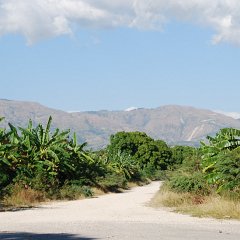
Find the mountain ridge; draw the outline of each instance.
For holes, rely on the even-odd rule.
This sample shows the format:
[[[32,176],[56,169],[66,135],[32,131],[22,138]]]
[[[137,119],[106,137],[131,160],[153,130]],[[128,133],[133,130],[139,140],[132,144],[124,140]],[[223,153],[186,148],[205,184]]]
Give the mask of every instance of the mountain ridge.
[[[78,112],[67,112],[46,107],[36,102],[18,101],[12,100],[0,99],[0,116],[5,117],[5,121],[1,123],[1,127],[6,127],[9,121],[14,125],[23,127],[27,126],[28,120],[31,118],[34,124],[42,123],[45,124],[51,114],[53,121],[53,128],[70,129],[77,134],[80,142],[88,142],[90,147],[96,149],[105,147],[108,143],[110,135],[120,131],[140,131],[145,132],[154,139],[162,139],[172,145],[179,144],[196,145],[202,139],[209,135],[214,135],[220,128],[229,127],[240,128],[240,121],[216,112],[209,110],[196,108],[189,106],[167,105],[149,109],[147,108],[140,108],[129,111],[110,111],[106,110]]]

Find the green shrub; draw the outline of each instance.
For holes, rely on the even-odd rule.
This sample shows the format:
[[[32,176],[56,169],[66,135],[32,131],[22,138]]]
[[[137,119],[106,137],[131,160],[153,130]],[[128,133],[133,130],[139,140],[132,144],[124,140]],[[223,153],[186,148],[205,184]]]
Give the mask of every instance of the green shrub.
[[[98,179],[98,183],[102,188],[105,192],[106,191],[118,192],[120,187],[121,188],[126,189],[127,187],[127,181],[124,175],[115,173],[109,173],[103,178]]]
[[[126,156],[130,156],[133,160],[136,167],[137,165],[140,169],[144,169],[148,164],[152,164],[157,169],[165,170],[172,164],[171,157],[172,153],[169,147],[164,141],[160,140],[155,140],[146,135],[146,133],[138,132],[119,132],[110,137],[110,143],[107,148],[109,156],[113,157],[120,153]]]
[[[111,155],[109,153],[109,155],[106,162],[107,164],[107,168],[108,168],[110,172],[115,173],[119,175],[123,175],[126,180],[130,181],[139,180],[140,174],[140,168],[139,167],[131,156],[124,153],[122,153],[119,151],[118,150],[117,154]]]
[[[240,147],[237,148],[225,154],[219,155],[218,160],[215,165],[214,168],[213,172],[218,174],[218,179],[216,180],[216,184],[218,188],[218,192],[224,192],[229,191],[237,193],[238,193],[240,197],[240,188],[239,190],[240,182]]]
[[[188,146],[173,146],[175,147],[171,147],[172,155],[172,159],[173,165],[180,165],[185,161],[193,156],[196,152],[196,148]]]
[[[152,164],[148,164],[142,171],[141,173],[142,179],[146,179],[147,178],[154,181],[156,180],[160,180],[162,181],[167,179],[167,174],[166,170],[159,170],[155,168]]]
[[[78,199],[83,196],[86,197],[92,197],[93,195],[93,193],[90,187],[86,186],[84,186],[73,184],[65,184],[67,185],[63,185],[59,192],[59,197],[62,199],[74,200]]]
[[[193,174],[183,173],[177,172],[179,173],[175,173],[170,179],[168,183],[168,185],[173,191],[180,192],[190,192],[190,193],[206,195],[210,193],[210,189],[206,181],[202,172],[194,172]]]
[[[7,174],[3,173],[0,172],[0,195],[1,193],[1,189],[9,184],[9,176]]]
[[[223,190],[226,191],[232,191],[239,186],[240,182],[240,135],[240,129],[226,128],[220,130],[215,137],[207,136],[208,143],[201,142],[202,159],[201,163],[205,174],[209,184],[217,186],[217,191],[220,192]]]
[[[93,192],[89,186],[83,186],[81,190],[81,192],[84,196],[85,197],[92,197],[93,196]]]

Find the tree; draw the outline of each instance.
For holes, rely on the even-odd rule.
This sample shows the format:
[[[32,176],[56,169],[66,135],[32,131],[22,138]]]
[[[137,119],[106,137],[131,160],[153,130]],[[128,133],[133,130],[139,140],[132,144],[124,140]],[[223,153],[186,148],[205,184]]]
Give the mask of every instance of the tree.
[[[118,154],[118,152],[124,153],[129,155],[134,156],[138,150],[140,146],[146,143],[153,141],[153,140],[144,133],[140,132],[119,132],[110,136],[110,143],[108,147],[107,146],[107,150],[110,155],[114,154]]]
[[[143,144],[140,146],[138,152],[136,153],[134,157],[136,161],[138,161],[139,164],[142,169],[148,166],[149,168],[149,165],[154,167],[156,169],[162,170],[166,170],[168,167],[168,163],[170,162],[171,156],[171,152],[166,143],[162,141],[151,141],[151,142]]]
[[[226,190],[237,191],[240,193],[240,147],[238,147],[227,153],[219,156],[219,159],[215,165],[215,167],[213,171],[217,173],[218,177],[217,182],[218,187],[218,191],[221,192],[222,190]]]
[[[9,123],[9,130],[0,129],[0,187],[3,188],[10,184],[18,183],[21,186],[30,187],[36,190],[41,190],[48,192],[56,190],[63,186],[66,182],[77,181],[81,186],[81,183],[88,184],[95,182],[96,177],[103,173],[101,162],[96,159],[91,157],[91,152],[85,151],[84,148],[87,143],[78,144],[76,134],[73,134],[73,138],[70,138],[69,131],[60,131],[58,128],[51,132],[51,127],[52,117],[50,116],[45,128],[42,124],[38,124],[35,128],[30,120],[27,128],[16,127]]]
[[[239,168],[239,159],[240,137],[240,130],[231,128],[224,128],[217,133],[215,137],[207,136],[208,143],[201,142],[202,162],[203,172],[204,172],[209,183],[215,185],[219,191],[222,189],[227,188],[234,185],[234,178],[237,176],[239,177],[239,173],[237,169],[231,171],[230,166],[234,166],[231,164],[236,164]],[[237,171],[237,175],[235,176],[235,175]]]
[[[116,154],[122,153],[131,156],[134,160],[136,165],[138,165],[142,170],[146,167],[153,166],[153,168],[162,170],[166,170],[170,162],[171,156],[171,152],[169,148],[165,142],[161,140],[156,141],[148,136],[144,133],[138,132],[120,132],[111,136],[110,140],[110,144],[107,148],[109,154],[113,159]]]
[[[171,160],[172,158],[172,163],[178,165],[182,164],[184,160],[186,160],[192,156],[196,151],[197,150],[193,147],[187,146],[173,146],[175,147],[171,147],[172,156]]]

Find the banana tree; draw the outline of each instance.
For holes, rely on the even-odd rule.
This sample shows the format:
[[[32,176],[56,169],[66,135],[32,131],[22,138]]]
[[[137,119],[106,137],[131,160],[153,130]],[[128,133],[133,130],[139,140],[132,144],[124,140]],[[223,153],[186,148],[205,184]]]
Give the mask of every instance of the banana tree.
[[[209,136],[207,137],[208,143],[201,142],[201,147],[200,149],[202,153],[202,162],[203,172],[206,173],[206,176],[209,183],[219,185],[220,181],[222,181],[222,174],[220,174],[219,170],[220,169],[216,167],[221,159],[227,154],[240,146],[240,130],[231,128],[226,128],[222,129],[217,133],[215,137],[211,137]]]
[[[216,162],[218,154],[223,154],[228,152],[240,146],[240,130],[231,128],[225,128],[223,129],[222,129],[217,133],[215,137],[207,136],[208,143],[201,142],[201,150],[203,154],[203,159],[202,164],[204,168],[204,172],[213,167]]]
[[[21,143],[22,157],[26,160],[27,168],[28,172],[30,168],[30,178],[34,178],[37,175],[42,175],[43,180],[53,184],[57,181],[57,176],[59,173],[60,163],[63,157],[67,155],[66,148],[68,141],[69,131],[60,132],[57,128],[52,135],[50,131],[51,127],[52,118],[50,116],[45,129],[42,124],[38,124],[34,129],[30,120],[28,128],[19,128],[21,132]]]
[[[133,177],[139,170],[139,168],[134,160],[130,155],[123,153],[120,152],[122,151],[118,151],[117,154],[111,155],[107,158],[107,164],[110,169],[114,172],[122,175],[127,179],[129,180],[133,178]]]
[[[8,183],[10,183],[17,173],[16,172],[16,166],[18,162],[19,156],[17,149],[17,141],[14,135],[15,135],[14,130],[14,129],[13,125],[9,132],[5,130],[7,129],[0,129],[0,186],[4,186]],[[0,122],[1,121],[5,118],[0,118]]]
[[[63,160],[64,168],[65,170],[63,174],[68,174],[68,178],[74,179],[75,180],[79,180],[85,183],[90,183],[94,182],[97,176],[102,174],[102,162],[98,160],[100,159],[94,157],[90,152],[84,149],[88,143],[78,144],[77,139],[76,133],[74,133],[72,138],[69,142],[68,147],[67,145],[68,152],[70,156],[69,157],[68,162],[64,161]]]

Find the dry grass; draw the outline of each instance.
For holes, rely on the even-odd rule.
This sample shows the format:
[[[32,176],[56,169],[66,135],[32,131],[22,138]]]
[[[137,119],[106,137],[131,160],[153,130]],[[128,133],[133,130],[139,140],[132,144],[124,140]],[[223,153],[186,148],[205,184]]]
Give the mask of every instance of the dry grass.
[[[144,186],[150,184],[151,181],[147,180],[144,182],[140,182],[142,181],[136,182],[128,182],[127,185],[128,190],[129,189],[141,186]]]
[[[129,189],[139,186],[139,184],[135,182],[129,182],[128,181],[127,186]]]
[[[44,194],[38,191],[28,188],[26,189],[16,185],[14,188],[12,193],[10,194],[12,195],[6,196],[3,200],[3,205],[9,207],[13,207],[11,206],[18,207],[30,207],[35,205],[35,204],[43,201],[46,200]]]
[[[92,188],[91,188],[93,192],[93,196],[97,196],[95,197],[100,196],[107,194],[103,191],[103,190],[99,188],[94,187]]]
[[[203,196],[193,195],[189,193],[178,193],[172,192],[166,189],[163,189],[158,192],[152,200],[150,205],[157,208],[162,206],[170,207],[175,211],[189,214],[193,216],[202,217],[211,217],[221,219],[240,219],[240,202],[231,200],[225,199],[217,195]]]
[[[151,206],[156,207],[156,208],[164,206],[167,207],[178,207],[184,205],[188,205],[190,202],[190,194],[186,193],[182,194],[179,194],[172,192],[164,190],[164,191],[162,190],[158,192],[151,201]]]

